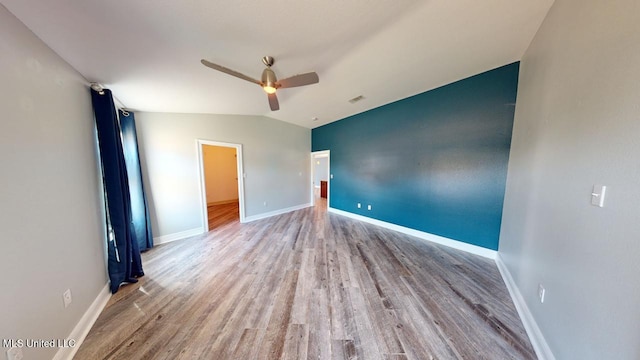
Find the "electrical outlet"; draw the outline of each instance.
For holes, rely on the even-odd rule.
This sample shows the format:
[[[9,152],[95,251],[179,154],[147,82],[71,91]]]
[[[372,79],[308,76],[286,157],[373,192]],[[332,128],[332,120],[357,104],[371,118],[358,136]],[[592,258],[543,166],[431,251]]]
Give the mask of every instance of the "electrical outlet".
[[[357,203],[357,208],[361,208],[361,203]]]
[[[67,308],[72,302],[72,296],[71,291],[72,290],[68,289],[63,293],[63,297],[64,307]]]
[[[8,350],[7,349],[6,355],[8,360],[22,360],[23,358],[23,356],[22,349],[21,349],[17,347],[13,347]]]
[[[370,205],[368,205],[367,209],[370,210],[372,209],[372,206]]]
[[[545,293],[545,289],[542,284],[539,284],[538,289],[538,296],[541,303],[544,303]]]

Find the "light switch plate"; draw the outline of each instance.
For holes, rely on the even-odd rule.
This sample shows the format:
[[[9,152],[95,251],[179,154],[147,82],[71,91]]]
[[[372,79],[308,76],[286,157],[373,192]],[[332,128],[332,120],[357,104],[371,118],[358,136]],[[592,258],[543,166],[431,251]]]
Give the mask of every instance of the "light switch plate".
[[[605,196],[606,192],[606,186],[600,185],[594,185],[593,190],[591,196],[591,204],[595,206],[603,207],[604,205]]]

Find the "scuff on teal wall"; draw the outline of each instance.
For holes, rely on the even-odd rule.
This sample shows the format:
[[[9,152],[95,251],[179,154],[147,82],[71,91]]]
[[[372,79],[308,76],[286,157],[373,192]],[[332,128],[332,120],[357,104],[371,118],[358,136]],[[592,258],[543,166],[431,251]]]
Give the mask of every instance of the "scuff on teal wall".
[[[497,251],[517,90],[519,63],[517,62],[463,80],[340,120],[312,130],[312,151],[331,150],[331,186],[330,207],[491,249]],[[359,210],[356,203],[363,203]],[[372,210],[366,210],[370,203]]]

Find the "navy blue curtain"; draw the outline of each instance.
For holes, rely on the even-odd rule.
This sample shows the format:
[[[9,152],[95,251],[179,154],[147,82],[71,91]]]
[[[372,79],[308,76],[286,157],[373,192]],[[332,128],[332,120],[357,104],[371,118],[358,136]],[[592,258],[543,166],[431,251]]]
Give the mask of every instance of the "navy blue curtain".
[[[134,112],[120,110],[119,115],[125,161],[128,179],[133,231],[132,235],[138,245],[139,251],[145,251],[153,246],[153,239],[147,201],[144,189],[138,149]]]
[[[91,93],[96,123],[103,175],[107,221],[107,227],[109,231],[108,252],[108,269],[111,292],[116,293],[122,283],[132,283],[137,282],[137,278],[144,275],[140,254],[140,249],[133,224],[134,218],[130,190],[129,177],[122,140],[124,138],[115,108],[111,91],[105,88],[101,94],[91,88]],[[139,175],[139,161],[136,169]],[[134,210],[139,211],[138,206]],[[150,236],[150,232],[145,236]]]

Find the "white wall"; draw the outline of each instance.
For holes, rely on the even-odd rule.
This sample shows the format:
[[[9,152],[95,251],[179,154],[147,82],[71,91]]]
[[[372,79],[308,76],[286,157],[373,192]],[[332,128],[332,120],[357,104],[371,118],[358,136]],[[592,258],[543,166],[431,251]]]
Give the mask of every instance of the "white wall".
[[[104,225],[94,132],[94,123],[89,89],[81,76],[0,5],[0,266],[0,339],[65,339],[106,284]],[[25,359],[52,359],[57,349],[25,349]],[[63,306],[62,294],[68,288],[72,289],[73,303],[66,310]],[[4,359],[6,349],[0,347],[0,357]]]
[[[202,145],[203,149],[202,153],[204,166],[206,195],[208,204],[213,204],[235,200],[237,203],[238,197],[237,161],[235,148],[207,145]]]
[[[314,160],[314,164],[315,168],[314,173],[314,185],[318,187],[320,186],[320,181],[328,181],[328,171],[329,173],[328,164],[328,157],[319,157]]]
[[[556,0],[543,24],[522,60],[499,251],[551,349],[558,359],[640,359],[640,3],[636,0]],[[590,205],[593,184],[608,185],[605,208]],[[547,290],[544,305],[537,300],[537,283],[543,283]]]
[[[182,114],[137,112],[136,119],[143,174],[148,193],[154,236],[166,236],[203,227],[196,139],[242,144],[245,177],[245,212],[247,217],[305,204],[309,202],[310,182],[309,166],[310,156],[310,129],[260,116]]]

